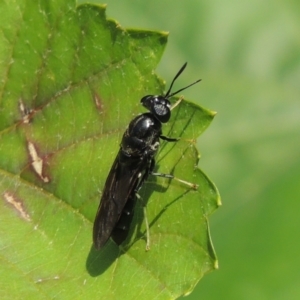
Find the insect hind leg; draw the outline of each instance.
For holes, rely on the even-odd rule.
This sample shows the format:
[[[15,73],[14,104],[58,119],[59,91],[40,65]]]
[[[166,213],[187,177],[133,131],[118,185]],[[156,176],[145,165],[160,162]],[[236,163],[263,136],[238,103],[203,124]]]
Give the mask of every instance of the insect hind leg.
[[[145,223],[146,229],[146,245],[145,250],[148,251],[150,250],[150,229],[148,220],[147,215],[147,207],[140,195],[137,192],[136,194],[135,193],[136,197],[139,200],[141,200],[143,207],[143,211]]]
[[[150,246],[151,242],[150,237],[150,231],[149,222],[147,216],[147,206],[140,195],[139,196],[138,191],[141,187],[143,185],[139,184],[135,193],[135,195],[138,200],[140,200],[143,206],[143,211],[145,223],[146,231],[146,245],[145,250],[148,251],[150,250]],[[142,178],[142,183],[143,183],[146,178],[149,175],[151,175],[166,178],[173,179],[177,181],[186,185],[195,190],[197,190],[199,186],[196,184],[177,178],[170,174],[160,173],[149,171],[153,168],[150,167],[150,169],[145,178]],[[154,165],[154,160],[152,161],[153,165]]]

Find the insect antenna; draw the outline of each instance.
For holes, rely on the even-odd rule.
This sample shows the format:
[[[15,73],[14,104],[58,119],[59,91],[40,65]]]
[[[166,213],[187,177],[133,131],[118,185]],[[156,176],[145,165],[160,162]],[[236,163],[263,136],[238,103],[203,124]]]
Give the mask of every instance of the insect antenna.
[[[187,64],[187,61],[180,69],[173,79],[169,88],[167,92],[164,97],[167,98],[169,98],[184,90],[197,83],[201,81],[201,79],[199,79],[196,81],[185,87],[178,90],[177,91],[170,94],[172,88],[174,83],[176,80],[184,70],[186,68]]]

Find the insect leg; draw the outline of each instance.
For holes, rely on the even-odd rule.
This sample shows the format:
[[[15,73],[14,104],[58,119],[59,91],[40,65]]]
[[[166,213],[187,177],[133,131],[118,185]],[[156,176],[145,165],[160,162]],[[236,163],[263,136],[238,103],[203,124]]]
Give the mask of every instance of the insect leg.
[[[182,95],[180,98],[179,96],[179,99],[172,105],[171,110],[172,110],[179,105],[184,98],[183,97]]]
[[[199,186],[197,184],[191,183],[187,181],[180,179],[170,174],[160,173],[151,172],[151,175],[165,178],[173,179],[186,185],[190,187],[195,190],[197,190]]]
[[[176,142],[180,140],[180,138],[172,138],[161,135],[160,138],[163,140],[170,142]]]
[[[155,164],[155,160],[152,158],[148,160],[147,161],[147,166],[143,176],[141,172],[139,175],[141,178],[134,191],[136,198],[142,202],[143,208],[143,212],[145,221],[146,231],[146,245],[145,250],[148,251],[150,250],[150,231],[149,224],[147,216],[147,208],[145,203],[142,198],[138,193],[138,192],[141,188],[144,182],[152,172],[154,168]]]
[[[145,221],[146,231],[146,245],[145,250],[148,251],[150,250],[150,231],[149,224],[147,216],[147,208],[143,200],[139,194],[137,192],[136,195],[137,199],[142,201],[143,207],[143,212]]]

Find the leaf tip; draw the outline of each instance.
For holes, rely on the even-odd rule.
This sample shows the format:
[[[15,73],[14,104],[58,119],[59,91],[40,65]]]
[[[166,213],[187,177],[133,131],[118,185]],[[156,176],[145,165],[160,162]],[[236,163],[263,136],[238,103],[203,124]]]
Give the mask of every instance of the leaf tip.
[[[214,260],[216,261],[214,262],[213,267],[215,270],[219,269],[219,265],[218,260]]]
[[[216,116],[217,112],[215,111],[210,111],[211,116],[214,117]]]

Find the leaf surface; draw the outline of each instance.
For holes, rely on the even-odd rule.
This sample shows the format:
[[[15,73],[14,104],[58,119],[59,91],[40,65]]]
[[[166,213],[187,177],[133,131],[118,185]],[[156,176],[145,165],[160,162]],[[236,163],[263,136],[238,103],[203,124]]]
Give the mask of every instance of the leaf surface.
[[[99,252],[92,247],[92,225],[106,177],[117,153],[122,135],[127,125],[134,116],[143,111],[138,101],[141,97],[148,94],[162,93],[164,84],[154,73],[167,41],[165,33],[122,29],[116,22],[105,18],[105,5],[83,5],[76,7],[74,1],[39,1],[29,4],[25,1],[17,1],[14,6],[5,1],[0,4],[0,10],[6,19],[1,23],[0,44],[0,73],[2,79],[0,83],[0,210],[1,299],[33,298],[79,299],[86,298],[117,299],[121,294],[123,299],[170,299],[190,291],[203,275],[216,266],[216,259],[210,238],[207,218],[219,204],[219,196],[214,184],[197,168],[198,153],[195,147],[196,138],[206,129],[215,114],[185,100],[172,113],[172,119],[164,128],[164,135],[182,138],[178,143],[163,143],[157,158],[157,170],[199,184],[199,189],[194,191],[175,181],[151,177],[141,190],[141,197],[147,201],[152,244],[151,251],[145,252],[145,231],[141,202],[137,203],[133,224],[127,241],[119,248],[111,241]]]

